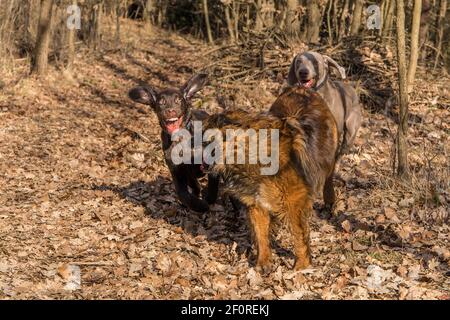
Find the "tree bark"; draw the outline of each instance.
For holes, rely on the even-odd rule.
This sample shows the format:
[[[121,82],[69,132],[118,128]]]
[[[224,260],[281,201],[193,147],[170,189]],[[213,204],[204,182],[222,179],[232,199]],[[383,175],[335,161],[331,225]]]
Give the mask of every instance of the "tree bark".
[[[226,4],[225,7],[225,15],[228,32],[229,32],[230,40],[231,43],[235,43],[236,39],[235,39],[233,23],[232,22],[230,13],[230,9],[229,5]]]
[[[354,36],[358,34],[361,24],[361,20],[362,12],[364,4],[364,0],[355,0],[355,3],[353,13],[352,21],[350,30],[350,34]]]
[[[311,43],[318,43],[319,41],[319,34],[321,23],[321,16],[317,0],[310,0],[307,7],[308,15],[307,41]]]
[[[94,50],[99,50],[97,49],[101,48],[102,42],[102,27],[103,21],[102,23],[103,15],[103,2],[99,2],[97,6],[95,14],[96,14],[95,21],[95,27],[94,25],[95,30],[94,45]]]
[[[428,34],[430,17],[432,6],[430,0],[423,0],[422,3],[422,9],[420,25],[419,38],[419,49],[421,52],[421,59],[423,60],[426,58],[427,52],[425,45],[427,38]]]
[[[115,42],[116,46],[119,46],[121,41],[120,34],[120,26],[121,28],[120,21],[120,0],[115,0],[115,7],[116,19],[115,38]]]
[[[153,0],[146,0],[145,2],[145,6],[143,14],[145,23],[148,31],[149,30],[150,32],[152,25],[152,21],[151,17],[153,10]]]
[[[397,157],[398,161],[397,168],[397,174],[401,179],[405,180],[409,177],[408,160],[407,132],[408,130],[408,102],[407,79],[406,57],[405,50],[406,47],[405,42],[405,19],[404,0],[396,0],[397,4],[396,8],[397,16],[396,31],[397,29],[397,53],[398,67],[399,89],[399,104],[400,108],[399,113],[399,122],[397,136]]]
[[[436,47],[437,51],[436,56],[434,64],[434,70],[437,67],[442,50],[442,45],[444,33],[445,23],[445,19],[447,8],[447,0],[440,0],[440,8],[437,25],[438,30]]]
[[[48,61],[49,45],[51,29],[52,10],[53,6],[53,0],[41,0],[40,10],[39,17],[38,30],[35,49],[32,64],[31,72],[40,75],[45,75],[47,71]]]
[[[208,41],[211,45],[212,44],[214,43],[212,35],[211,27],[210,23],[208,6],[207,1],[208,0],[203,0],[203,11],[205,19],[205,23],[207,32]]]
[[[416,68],[417,68],[418,52],[419,33],[420,25],[421,12],[422,0],[415,0],[414,5],[412,22],[411,35],[411,51],[409,63],[408,74],[408,92],[412,91],[415,78]]]
[[[286,14],[286,19],[285,28],[287,36],[296,37],[299,35],[300,27],[297,10],[298,10],[298,4],[299,6],[298,0],[287,0],[286,7],[285,6]]]
[[[345,0],[343,8],[341,12],[339,26],[338,40],[342,39],[343,35],[344,37],[346,33],[346,18],[348,11],[349,0]]]
[[[327,15],[327,19],[328,37],[328,42],[330,46],[332,45],[333,41],[333,34],[331,26],[331,11],[333,3],[333,0],[329,0],[328,4]]]
[[[263,29],[263,23],[261,11],[262,7],[262,0],[257,0],[255,4],[256,5],[256,9],[255,26],[255,31],[259,32],[260,31]]]
[[[392,26],[392,25],[395,8],[395,1],[397,0],[388,0],[389,3],[386,15],[383,23],[382,32],[382,36],[385,41],[391,34]]]
[[[68,38],[68,49],[67,62],[66,69],[70,72],[72,71],[75,58],[75,42],[76,28],[71,28],[73,29],[69,29]],[[72,0],[72,5],[76,6],[77,4],[77,0]]]

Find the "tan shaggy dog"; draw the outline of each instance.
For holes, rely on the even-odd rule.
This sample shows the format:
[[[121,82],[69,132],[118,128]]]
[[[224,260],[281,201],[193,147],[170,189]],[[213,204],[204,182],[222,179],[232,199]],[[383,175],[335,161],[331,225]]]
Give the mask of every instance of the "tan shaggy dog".
[[[288,225],[293,237],[296,258],[295,269],[304,269],[311,264],[309,241],[309,219],[314,198],[323,189],[325,202],[330,203],[334,201],[334,194],[332,179],[338,142],[338,134],[335,121],[325,102],[317,93],[305,88],[296,87],[287,89],[275,102],[268,113],[252,114],[242,110],[227,111],[209,117],[204,124],[204,130],[214,128],[219,129],[225,141],[225,130],[250,129],[279,129],[278,151],[279,169],[274,175],[261,175],[261,163],[251,164],[247,161],[243,164],[232,164],[222,163],[214,164],[208,169],[223,176],[224,191],[236,197],[248,207],[248,212],[257,245],[257,268],[263,271],[269,270],[271,252],[269,236],[271,215],[280,219]],[[243,133],[235,136],[236,140],[243,139],[248,142],[248,136]],[[244,143],[246,154],[253,152],[248,143]],[[231,141],[226,141],[223,145],[223,155]],[[270,135],[266,142],[270,151]],[[238,148],[234,148],[235,155]]]

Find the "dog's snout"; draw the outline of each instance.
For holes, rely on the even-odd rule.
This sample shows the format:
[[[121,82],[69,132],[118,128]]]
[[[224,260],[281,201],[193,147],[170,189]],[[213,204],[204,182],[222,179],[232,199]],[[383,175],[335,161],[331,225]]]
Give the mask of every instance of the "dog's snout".
[[[307,78],[309,75],[309,70],[305,68],[301,68],[300,70],[299,68],[299,76],[303,78]]]
[[[177,110],[176,110],[172,108],[165,110],[164,113],[166,117],[174,117],[178,116],[178,114]]]

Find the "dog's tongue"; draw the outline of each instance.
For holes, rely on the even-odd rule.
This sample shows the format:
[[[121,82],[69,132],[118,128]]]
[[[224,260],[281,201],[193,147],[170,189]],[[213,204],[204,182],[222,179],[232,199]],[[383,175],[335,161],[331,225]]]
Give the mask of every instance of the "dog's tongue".
[[[313,79],[311,79],[306,82],[300,82],[301,86],[305,87],[306,88],[311,88],[313,84]]]
[[[183,118],[181,116],[178,120],[170,122],[166,122],[166,129],[169,134],[173,134],[174,133],[178,130],[179,130],[182,123]]]

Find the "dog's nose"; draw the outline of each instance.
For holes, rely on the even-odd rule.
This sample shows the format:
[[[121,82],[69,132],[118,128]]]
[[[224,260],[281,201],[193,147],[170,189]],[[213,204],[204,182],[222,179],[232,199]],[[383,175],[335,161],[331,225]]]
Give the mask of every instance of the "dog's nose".
[[[304,78],[308,77],[309,73],[310,72],[306,69],[303,68],[299,70],[299,76],[302,78]]]
[[[178,114],[176,110],[174,109],[168,109],[164,112],[167,117],[176,117]]]

